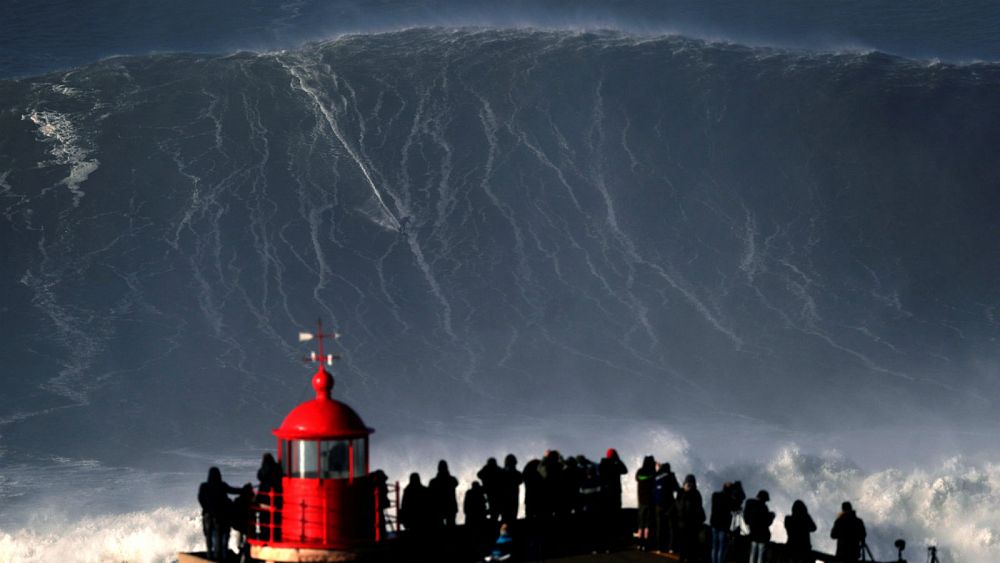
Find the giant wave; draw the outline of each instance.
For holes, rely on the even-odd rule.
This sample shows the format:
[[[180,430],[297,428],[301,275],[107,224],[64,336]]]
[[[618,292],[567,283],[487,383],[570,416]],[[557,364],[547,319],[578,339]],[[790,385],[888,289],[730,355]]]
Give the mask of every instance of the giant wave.
[[[345,334],[335,393],[353,404],[382,436],[397,437],[423,453],[436,444],[537,432],[563,417],[586,416],[654,420],[688,437],[704,460],[724,453],[750,460],[791,439],[807,457],[837,448],[864,466],[891,467],[884,450],[926,469],[898,474],[911,486],[901,504],[867,505],[904,520],[901,507],[936,506],[924,486],[975,490],[990,479],[998,368],[999,168],[990,150],[1000,142],[997,65],[925,63],[872,52],[808,53],[662,36],[522,30],[415,29],[347,37],[288,51],[217,56],[178,54],[115,58],[62,73],[0,83],[0,271],[5,402],[0,418],[4,459],[90,458],[110,467],[193,469],[181,450],[259,451],[271,447],[267,433],[308,390],[291,336],[318,315]],[[968,561],[993,548],[990,519],[965,509],[966,527],[946,537],[969,544]],[[965,453],[973,464],[948,476],[926,464]],[[563,438],[585,435],[599,425],[583,424],[559,430]],[[900,427],[908,439],[884,443]]]

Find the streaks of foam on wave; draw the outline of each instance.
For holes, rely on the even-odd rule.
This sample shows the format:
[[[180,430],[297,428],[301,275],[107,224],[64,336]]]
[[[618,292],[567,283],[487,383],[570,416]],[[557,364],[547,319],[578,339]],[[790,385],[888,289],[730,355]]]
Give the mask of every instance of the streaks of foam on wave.
[[[81,405],[89,404],[86,389],[81,383],[92,363],[105,347],[103,340],[98,337],[99,331],[87,324],[86,319],[75,316],[70,308],[60,302],[56,289],[59,280],[52,275],[43,273],[35,274],[29,270],[20,278],[20,283],[33,291],[32,304],[44,314],[54,326],[56,339],[67,351],[68,360],[63,362],[57,376],[46,381],[42,387]]]
[[[78,207],[85,193],[80,187],[99,166],[99,160],[91,157],[94,150],[86,145],[69,116],[53,111],[34,111],[23,117],[35,124],[44,141],[51,143],[49,153],[54,159],[54,164],[70,166],[69,173],[61,182],[72,194],[74,207]]]
[[[633,265],[644,265],[650,268],[673,288],[681,293],[685,298],[703,317],[714,328],[729,338],[738,350],[743,348],[743,339],[730,328],[726,327],[694,292],[677,281],[675,275],[668,274],[664,268],[657,264],[650,262],[641,256],[632,241],[620,227],[612,199],[605,183],[600,165],[601,159],[597,157],[594,171],[595,185],[601,193],[606,209],[606,220],[614,236],[622,246],[631,262],[629,266],[631,280]],[[596,86],[596,97],[593,118],[595,133],[599,139],[599,144],[603,142],[603,115],[601,91],[602,81]],[[639,314],[640,319],[654,344],[658,341],[648,320],[645,306],[633,295],[632,304]],[[601,150],[591,150],[595,154],[601,154]]]
[[[442,308],[441,318],[444,331],[454,342],[458,339],[452,325],[452,307],[434,273],[421,245],[416,227],[405,230],[407,244],[430,290]],[[419,134],[425,126],[424,112],[431,93],[425,91],[421,97],[416,109],[410,129],[401,149],[401,154],[399,164],[400,176],[400,204],[405,215],[410,216],[412,203],[411,184],[407,171],[410,152]]]
[[[395,216],[389,209],[374,181],[367,165],[347,140],[340,128],[333,110],[324,103],[317,88],[310,85],[304,60],[300,60],[296,63],[292,63],[279,59],[280,63],[295,80],[298,89],[309,97],[328,125],[331,131],[357,166],[366,180],[382,211],[393,230],[399,231],[401,226]],[[316,78],[314,69],[312,79]]]
[[[518,271],[519,275],[515,277],[515,282],[519,287],[522,297],[526,302],[530,302],[522,278],[530,278],[531,273],[526,261],[524,238],[523,232],[517,221],[513,210],[497,196],[492,187],[492,178],[499,147],[497,136],[498,126],[495,114],[489,102],[484,96],[477,94],[482,106],[479,116],[488,145],[486,160],[480,187],[510,226],[514,239],[514,250],[519,264]]]
[[[745,214],[745,221],[743,238],[745,247],[743,255],[740,261],[740,268],[746,275],[749,283],[753,285],[756,275],[762,270],[761,259],[757,256],[756,239],[758,234],[755,216],[749,209],[744,208]]]

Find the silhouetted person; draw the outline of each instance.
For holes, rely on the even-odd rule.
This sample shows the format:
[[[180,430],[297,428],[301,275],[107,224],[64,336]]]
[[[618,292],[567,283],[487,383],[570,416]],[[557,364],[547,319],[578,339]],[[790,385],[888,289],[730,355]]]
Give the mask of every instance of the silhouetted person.
[[[463,512],[465,516],[465,525],[473,527],[480,527],[487,522],[487,503],[484,489],[478,481],[473,481],[470,488],[466,493],[463,502]]]
[[[400,510],[400,521],[407,531],[415,535],[420,534],[427,529],[428,525],[430,506],[429,494],[426,487],[422,484],[418,473],[412,473],[408,484],[403,491]]]
[[[770,526],[775,517],[774,513],[768,510],[769,493],[761,489],[755,498],[747,500],[743,510],[746,523],[749,529],[749,536],[751,543],[750,563],[763,563],[767,545],[770,540]]]
[[[746,524],[743,515],[743,504],[747,497],[741,481],[738,480],[733,483],[731,490],[732,502],[732,521],[730,527],[730,544],[735,551],[745,552],[749,547],[743,539],[743,535],[742,524]]]
[[[565,465],[560,453],[555,450],[548,450],[538,467],[538,472],[541,477],[541,511],[543,516],[547,517],[557,514],[562,515],[565,505],[565,495],[563,489],[565,485],[564,478]]]
[[[517,468],[517,458],[512,454],[508,454],[505,458],[502,473],[502,492],[500,512],[502,522],[512,523],[517,520],[520,500],[520,486],[523,481],[523,477],[521,473]]]
[[[600,461],[598,471],[601,482],[601,488],[605,501],[605,506],[617,523],[618,513],[622,506],[621,476],[625,475],[629,472],[615,449],[608,449],[605,458]]]
[[[465,530],[477,557],[481,557],[489,551],[489,545],[494,539],[495,528],[491,525],[487,515],[487,501],[484,489],[478,481],[473,481],[470,487],[466,492],[463,501],[463,512],[465,516]]]
[[[602,510],[602,522],[601,526],[604,531],[604,546],[606,550],[618,547],[621,537],[621,515],[622,500],[621,477],[627,474],[628,470],[615,449],[611,448],[606,451],[605,457],[600,460],[598,467],[598,475],[601,482]]]
[[[733,516],[732,511],[732,493],[733,483],[725,482],[721,490],[713,493],[711,499],[711,513],[709,522],[711,529],[711,563],[724,563],[726,550],[729,539],[729,533],[732,523]]]
[[[654,500],[656,508],[656,539],[658,550],[663,551],[673,551],[673,536],[675,509],[675,494],[681,490],[675,474],[672,471],[669,463],[664,463],[659,466],[655,479]]]
[[[637,471],[635,476],[637,483],[638,520],[637,524],[641,550],[649,549],[649,534],[654,522],[654,503],[656,468],[656,463],[653,457],[648,455],[644,457],[641,467]]]
[[[376,469],[371,474],[372,483],[378,503],[378,508],[376,516],[379,535],[381,539],[387,538],[387,530],[385,514],[385,510],[389,508],[390,502],[388,491],[388,478],[384,471],[380,469]]]
[[[578,492],[580,499],[580,508],[582,512],[594,515],[598,514],[602,507],[601,490],[601,485],[596,464],[589,462],[582,465],[582,474],[578,484],[579,485]]]
[[[675,501],[677,516],[677,545],[681,563],[699,561],[698,550],[699,544],[698,539],[701,528],[706,519],[701,495],[697,488],[695,476],[690,474],[685,477],[683,486]]]
[[[430,480],[428,487],[433,517],[433,526],[438,527],[442,526],[453,527],[458,509],[456,497],[456,490],[458,486],[458,480],[450,474],[446,460],[439,460],[437,476]]]
[[[836,557],[838,561],[854,562],[860,559],[861,547],[866,537],[866,531],[862,520],[857,517],[850,502],[843,502],[842,511],[837,517],[831,531],[831,538],[837,540]]]
[[[816,531],[817,527],[810,515],[804,502],[797,499],[792,505],[791,514],[785,517],[784,524],[787,534],[786,550],[789,563],[812,563],[816,560],[812,555],[812,550],[810,538],[810,534]]]
[[[491,457],[487,461],[486,465],[480,469],[477,475],[482,484],[485,491],[488,506],[487,510],[488,518],[495,523],[499,518],[503,494],[502,472],[497,463],[497,459]]]
[[[279,540],[278,530],[280,522],[279,517],[279,512],[281,504],[281,495],[283,471],[281,466],[269,452],[262,455],[261,465],[257,473],[257,478],[259,482],[258,495],[256,499],[257,508],[255,516],[256,520],[256,536],[270,540]],[[273,524],[271,518],[273,512],[274,518]]]
[[[221,471],[216,467],[210,467],[207,480],[199,486],[198,499],[202,508],[203,530],[206,540],[208,558],[217,561],[224,561],[228,553],[228,546],[231,522],[231,502],[227,494],[239,494],[241,489],[230,486],[222,480]]]
[[[247,541],[251,529],[252,507],[255,495],[252,485],[248,483],[241,488],[239,493],[230,505],[231,511],[230,521],[232,527],[238,534],[238,552],[241,558],[243,558],[249,555],[249,545]]]
[[[561,514],[577,513],[581,510],[579,490],[579,484],[583,477],[583,473],[575,457],[568,457],[563,460],[563,473],[560,480],[557,512]]]
[[[526,517],[530,519],[537,519],[541,514],[541,476],[538,471],[540,460],[536,459],[531,459],[525,465],[522,474],[525,490],[525,499]]]
[[[578,492],[580,511],[580,532],[581,546],[589,551],[604,547],[599,544],[606,539],[599,529],[601,523],[602,509],[601,486],[597,471],[597,465],[581,456],[579,463],[582,474],[578,483]]]

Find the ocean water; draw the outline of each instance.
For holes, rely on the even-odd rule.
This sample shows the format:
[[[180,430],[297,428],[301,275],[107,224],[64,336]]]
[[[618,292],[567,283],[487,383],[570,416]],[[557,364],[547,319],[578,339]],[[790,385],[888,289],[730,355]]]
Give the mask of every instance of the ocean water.
[[[296,334],[320,318],[341,332],[335,391],[375,427],[372,462],[398,480],[447,458],[465,486],[486,457],[515,452],[522,463],[550,448],[597,457],[609,446],[621,450],[633,471],[647,452],[699,476],[705,494],[725,480],[742,479],[749,492],[766,488],[779,514],[801,497],[821,526],[813,542],[823,549],[835,509],[850,499],[865,519],[876,556],[889,559],[894,538],[906,537],[911,560],[936,543],[945,561],[992,561],[999,557],[997,430],[1000,191],[997,38],[988,6],[851,4],[806,11],[796,3],[768,3],[757,19],[733,3],[598,6],[545,3],[497,8],[385,2],[223,6],[192,24],[164,5],[86,26],[73,5],[13,3],[0,56],[0,300],[3,397],[0,408],[0,561],[164,560],[201,542],[194,492],[211,464],[233,483],[249,481],[284,414],[311,394]],[[114,11],[115,5],[96,3],[88,18]]]

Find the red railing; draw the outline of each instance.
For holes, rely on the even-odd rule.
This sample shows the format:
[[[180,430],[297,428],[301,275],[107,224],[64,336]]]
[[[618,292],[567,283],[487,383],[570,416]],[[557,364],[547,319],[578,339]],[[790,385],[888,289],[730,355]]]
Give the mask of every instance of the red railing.
[[[363,514],[369,511],[362,505],[358,510],[362,514],[345,514],[344,499],[338,498],[335,505],[329,494],[307,494],[297,491],[293,497],[278,492],[258,493],[255,497],[258,501],[251,506],[248,542],[252,545],[291,548],[336,548],[339,544],[352,545],[384,541],[398,533],[399,486],[397,482],[388,484],[384,495],[380,494],[378,487],[372,487],[371,524],[369,528],[360,525],[356,518],[369,518]],[[337,526],[339,531],[331,539],[331,530]],[[350,530],[346,538],[342,529]],[[288,506],[287,501],[293,502],[293,506]]]

